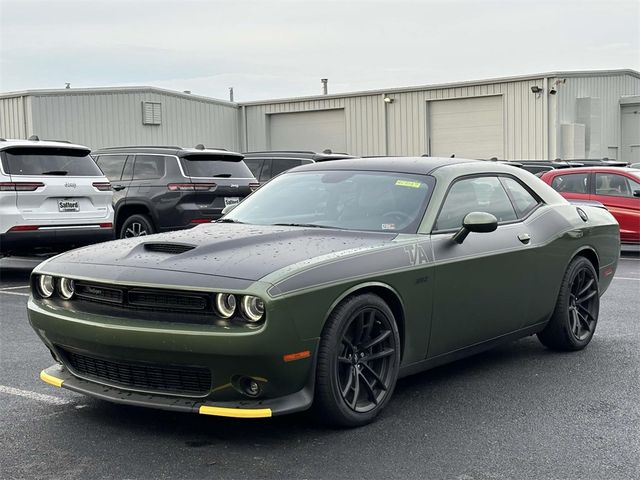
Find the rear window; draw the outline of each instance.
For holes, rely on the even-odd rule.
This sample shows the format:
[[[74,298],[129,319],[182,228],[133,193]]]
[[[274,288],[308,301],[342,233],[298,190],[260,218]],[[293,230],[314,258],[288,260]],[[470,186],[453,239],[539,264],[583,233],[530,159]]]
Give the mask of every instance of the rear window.
[[[208,155],[194,155],[180,158],[181,165],[186,175],[192,177],[210,177],[233,178],[251,178],[254,176],[243,160],[238,161],[234,160],[225,160],[226,156]]]
[[[32,176],[49,175],[72,176],[103,176],[100,169],[86,150],[58,148],[35,148],[17,148],[5,150],[2,162],[4,171],[11,175],[25,175]]]

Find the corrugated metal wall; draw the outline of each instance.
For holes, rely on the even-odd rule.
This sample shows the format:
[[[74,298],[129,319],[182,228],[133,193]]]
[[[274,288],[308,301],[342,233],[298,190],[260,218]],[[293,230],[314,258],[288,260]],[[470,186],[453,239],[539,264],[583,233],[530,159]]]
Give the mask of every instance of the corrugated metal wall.
[[[246,149],[251,150],[268,149],[268,117],[270,113],[292,112],[338,108],[345,108],[348,152],[357,155],[420,155],[428,151],[427,102],[434,100],[473,97],[485,95],[499,95],[503,96],[505,133],[504,144],[505,159],[545,158],[545,148],[543,95],[533,95],[530,89],[533,85],[542,86],[542,79],[477,85],[453,88],[432,88],[414,91],[388,91],[387,95],[393,99],[393,103],[385,103],[383,94],[352,96],[246,105]]]
[[[42,95],[36,94],[30,98],[32,106],[33,122],[28,128],[27,135],[36,134],[43,139],[61,139],[87,145],[93,148],[118,145],[151,145],[174,144],[184,146],[193,146],[201,142],[209,147],[221,147],[236,151],[239,147],[238,107],[199,99],[147,91],[114,92],[101,93],[73,93]],[[162,123],[158,125],[144,125],[142,121],[142,101],[160,102],[162,106]],[[26,136],[18,132],[17,138]],[[1,101],[15,100],[8,98]]]
[[[550,86],[557,80],[567,79],[562,83],[558,83],[556,88],[558,93],[553,97],[557,103],[557,111],[556,130],[562,123],[580,123],[577,118],[576,98],[585,97],[600,98],[600,124],[595,128],[602,135],[599,139],[600,150],[591,152],[591,158],[619,158],[618,150],[620,142],[620,112],[619,101],[621,96],[640,95],[640,79],[634,76],[621,74],[623,75],[589,76],[563,77],[550,80]],[[561,156],[561,148],[559,144],[553,152],[553,156]]]
[[[31,131],[32,127],[32,122],[31,97],[25,96],[19,96],[15,97],[5,98],[0,99],[0,138],[27,138],[27,132]]]

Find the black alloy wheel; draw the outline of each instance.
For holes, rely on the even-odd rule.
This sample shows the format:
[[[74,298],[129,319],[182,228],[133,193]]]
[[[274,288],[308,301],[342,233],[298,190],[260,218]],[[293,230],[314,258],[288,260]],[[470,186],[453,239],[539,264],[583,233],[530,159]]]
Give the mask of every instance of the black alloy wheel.
[[[127,218],[123,224],[120,233],[120,238],[129,238],[150,235],[156,232],[150,219],[146,215],[136,214]]]
[[[593,333],[597,321],[598,309],[598,295],[597,280],[590,269],[584,268],[577,272],[572,281],[570,292],[568,313],[571,330],[577,340],[583,341]]]
[[[396,348],[389,319],[381,311],[371,307],[365,307],[354,314],[348,323],[341,339],[341,351],[338,355],[337,370],[337,377],[341,395],[347,405],[356,412],[367,412],[379,405],[391,386],[393,369],[394,355]]]
[[[588,345],[594,335],[599,315],[599,285],[596,271],[591,261],[582,256],[577,256],[570,263],[563,278],[554,311],[547,325],[537,335],[542,344],[553,350],[570,351],[580,350]]]
[[[337,306],[329,317],[323,331],[318,352],[316,372],[315,407],[322,421],[341,426],[351,427],[363,425],[372,421],[390,400],[397,380],[400,362],[400,337],[394,314],[386,303],[376,295],[367,293],[349,297]]]

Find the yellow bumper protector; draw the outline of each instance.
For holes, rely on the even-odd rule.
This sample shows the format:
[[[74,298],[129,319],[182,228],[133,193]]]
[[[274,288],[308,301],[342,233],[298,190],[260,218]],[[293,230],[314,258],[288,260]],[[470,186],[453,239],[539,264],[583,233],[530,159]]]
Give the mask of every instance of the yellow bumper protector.
[[[40,379],[46,383],[47,383],[56,387],[61,387],[64,381],[61,379],[55,377],[47,373],[44,370],[40,372]]]
[[[260,409],[246,409],[232,408],[209,406],[203,405],[199,407],[199,414],[217,416],[239,418],[265,418],[273,416],[270,408]]]

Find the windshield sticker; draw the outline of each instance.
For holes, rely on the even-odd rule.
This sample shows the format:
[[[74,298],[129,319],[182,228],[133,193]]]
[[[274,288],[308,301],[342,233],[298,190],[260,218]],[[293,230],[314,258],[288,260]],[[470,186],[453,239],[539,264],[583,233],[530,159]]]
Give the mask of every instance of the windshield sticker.
[[[381,226],[382,230],[395,230],[396,228],[395,224],[382,224]]]
[[[401,186],[413,188],[420,188],[421,184],[421,182],[405,180],[397,180],[395,183],[396,186]]]

